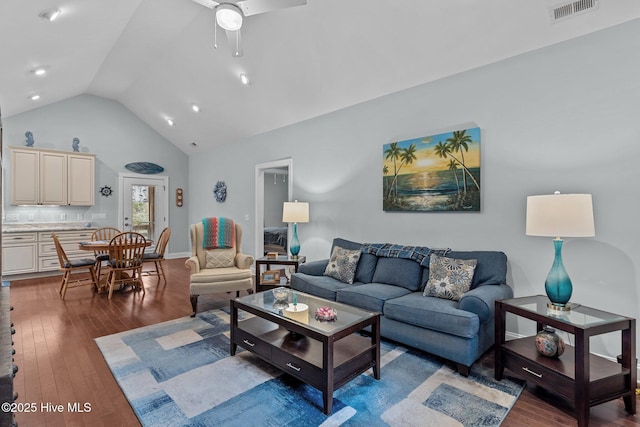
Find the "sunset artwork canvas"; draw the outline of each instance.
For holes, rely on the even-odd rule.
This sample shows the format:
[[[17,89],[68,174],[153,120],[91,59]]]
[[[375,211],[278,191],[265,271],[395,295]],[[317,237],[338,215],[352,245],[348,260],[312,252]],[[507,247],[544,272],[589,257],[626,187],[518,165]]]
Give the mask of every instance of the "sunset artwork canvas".
[[[445,211],[479,212],[481,207],[480,186],[480,128],[470,128],[429,136],[389,143],[383,146],[383,211],[420,211],[424,212]]]

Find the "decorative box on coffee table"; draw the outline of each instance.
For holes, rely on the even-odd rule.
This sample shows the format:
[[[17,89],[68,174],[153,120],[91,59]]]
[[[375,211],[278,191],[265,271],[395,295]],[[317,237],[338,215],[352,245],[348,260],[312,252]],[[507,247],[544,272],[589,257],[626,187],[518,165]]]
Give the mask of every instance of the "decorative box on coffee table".
[[[501,381],[505,367],[523,378],[567,399],[574,403],[579,427],[588,426],[590,407],[621,397],[624,399],[625,409],[630,414],[635,414],[636,410],[635,387],[636,389],[635,319],[579,305],[567,311],[552,310],[547,307],[548,300],[546,296],[533,296],[496,301],[495,339],[495,378]],[[506,330],[505,326],[507,313],[536,322],[536,330],[541,331],[544,325],[573,334],[575,341],[575,346],[566,345],[564,353],[558,358],[550,358],[539,354],[534,343],[534,336],[505,341]],[[621,364],[590,353],[590,337],[615,331],[621,331],[621,345],[622,351]]]

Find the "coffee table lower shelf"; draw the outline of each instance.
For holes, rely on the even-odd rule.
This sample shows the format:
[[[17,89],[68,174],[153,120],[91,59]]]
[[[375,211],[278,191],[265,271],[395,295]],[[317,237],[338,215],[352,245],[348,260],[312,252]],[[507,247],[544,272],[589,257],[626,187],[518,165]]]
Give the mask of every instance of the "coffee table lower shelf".
[[[294,334],[281,325],[259,317],[253,317],[245,320],[238,321],[236,326],[232,324],[231,355],[235,355],[238,346],[245,348],[283,371],[323,392],[324,413],[330,415],[332,406],[333,391],[370,368],[374,368],[374,377],[379,380],[379,342],[372,342],[372,338],[353,333],[335,341],[329,336],[325,342],[299,334]]]

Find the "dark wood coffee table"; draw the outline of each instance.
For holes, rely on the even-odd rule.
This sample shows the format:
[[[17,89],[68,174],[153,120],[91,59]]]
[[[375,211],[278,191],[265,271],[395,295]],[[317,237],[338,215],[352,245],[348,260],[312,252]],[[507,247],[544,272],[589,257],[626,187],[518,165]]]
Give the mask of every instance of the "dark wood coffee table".
[[[373,368],[374,379],[380,379],[380,313],[371,312],[306,294],[296,292],[297,307],[308,306],[306,311],[293,311],[274,307],[275,300],[271,291],[266,291],[231,300],[231,337],[230,354],[235,355],[238,345],[254,353],[281,370],[323,392],[323,412],[328,415],[332,410],[333,391],[367,370]],[[314,315],[316,308],[328,306],[337,310],[337,319],[329,322],[316,320]],[[238,311],[254,314],[240,321]],[[370,332],[365,337],[357,332],[371,326]]]

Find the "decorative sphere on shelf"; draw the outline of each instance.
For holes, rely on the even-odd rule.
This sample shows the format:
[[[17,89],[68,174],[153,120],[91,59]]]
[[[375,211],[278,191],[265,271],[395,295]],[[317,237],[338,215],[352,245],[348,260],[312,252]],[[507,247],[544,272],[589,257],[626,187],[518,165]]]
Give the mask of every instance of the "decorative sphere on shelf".
[[[542,355],[547,357],[556,358],[563,354],[565,349],[565,345],[564,341],[560,336],[556,334],[553,328],[546,326],[536,334],[535,341],[535,345],[538,352]]]

